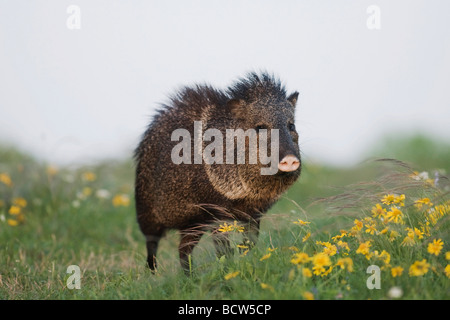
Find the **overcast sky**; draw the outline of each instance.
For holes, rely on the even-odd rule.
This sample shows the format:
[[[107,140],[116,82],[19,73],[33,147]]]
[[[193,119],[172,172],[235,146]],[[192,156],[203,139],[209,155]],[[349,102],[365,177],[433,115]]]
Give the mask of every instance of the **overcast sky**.
[[[365,151],[386,133],[396,134],[420,131],[450,141],[450,0],[428,0],[364,1],[360,0],[294,1],[223,1],[213,0],[191,1],[36,0],[32,1],[0,0],[0,142],[16,145],[53,164],[88,162],[107,157],[130,157],[154,110],[174,90],[183,85],[204,82],[223,88],[248,71],[264,69],[279,75],[290,91],[298,90],[300,94],[296,120],[304,159],[324,161],[335,164],[350,164],[361,159]],[[380,29],[370,29],[376,22],[373,10],[366,11],[371,4],[379,9]],[[72,11],[67,12],[69,5],[76,5],[80,10],[79,30]]]

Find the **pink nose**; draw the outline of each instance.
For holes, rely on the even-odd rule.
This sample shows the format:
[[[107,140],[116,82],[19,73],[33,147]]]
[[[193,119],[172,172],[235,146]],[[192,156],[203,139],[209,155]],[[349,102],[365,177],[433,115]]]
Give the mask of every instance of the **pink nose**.
[[[286,156],[279,162],[278,167],[279,170],[285,172],[289,172],[297,170],[300,165],[300,162],[298,158],[292,155],[287,155],[289,156]]]

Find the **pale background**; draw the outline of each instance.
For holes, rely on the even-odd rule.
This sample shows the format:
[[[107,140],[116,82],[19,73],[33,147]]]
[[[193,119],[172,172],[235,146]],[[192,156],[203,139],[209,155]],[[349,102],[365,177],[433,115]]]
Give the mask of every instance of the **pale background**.
[[[0,0],[0,143],[14,145],[52,164],[90,163],[103,158],[129,158],[157,105],[178,87],[204,81],[223,88],[248,71],[264,69],[279,75],[290,91],[298,90],[300,94],[297,116],[297,124],[304,159],[339,165],[349,165],[361,160],[368,148],[386,134],[423,132],[440,139],[450,141],[450,0],[364,1],[358,0],[296,1],[135,1],[90,0],[86,1],[40,0],[30,1]],[[81,29],[70,30],[66,25],[69,5],[77,5],[81,10]],[[366,23],[370,15],[366,11],[371,4],[380,7],[381,30],[368,30]]]

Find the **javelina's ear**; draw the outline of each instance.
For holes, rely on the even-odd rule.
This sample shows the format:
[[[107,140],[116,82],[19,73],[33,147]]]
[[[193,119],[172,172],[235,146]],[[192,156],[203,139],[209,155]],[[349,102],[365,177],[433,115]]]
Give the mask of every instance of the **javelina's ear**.
[[[299,94],[300,93],[296,91],[290,95],[287,99],[292,105],[293,106],[295,107],[296,105]]]
[[[234,117],[240,119],[245,119],[245,104],[243,100],[241,99],[231,99],[227,102],[227,106],[233,116]]]

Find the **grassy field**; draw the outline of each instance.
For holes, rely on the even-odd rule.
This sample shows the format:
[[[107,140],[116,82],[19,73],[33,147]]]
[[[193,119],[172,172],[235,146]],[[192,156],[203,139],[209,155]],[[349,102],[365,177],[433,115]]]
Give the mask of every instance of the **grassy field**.
[[[109,162],[75,168],[42,163],[12,148],[0,147],[0,299],[450,299],[450,293],[450,207],[449,182],[446,176],[450,169],[450,146],[421,137],[387,141],[370,155],[394,157],[407,163],[396,161],[369,161],[353,168],[332,168],[305,161],[301,178],[263,218],[259,243],[250,251],[240,246],[242,236],[237,227],[229,231],[236,252],[233,258],[216,258],[210,235],[204,236],[192,255],[194,262],[190,277],[182,273],[178,259],[178,234],[173,230],[161,241],[158,257],[158,271],[154,275],[145,268],[145,242],[136,223],[133,199],[133,161]],[[70,265],[79,266],[81,273],[81,289],[69,289],[67,283],[71,274],[66,272]],[[377,266],[373,274],[366,271],[370,265]],[[379,279],[380,289],[372,288]]]

